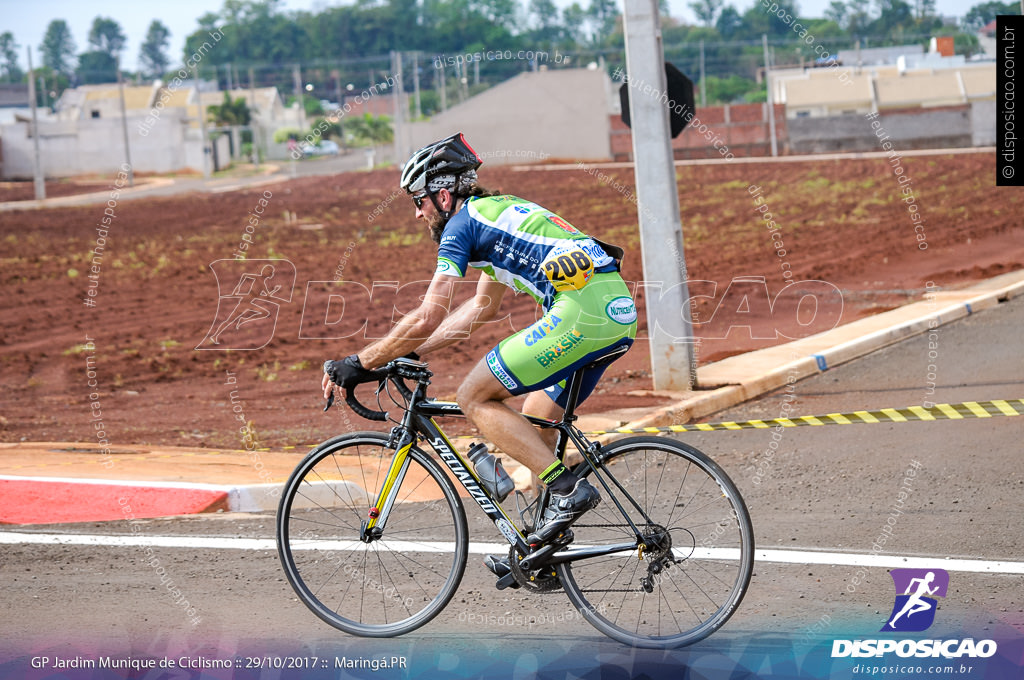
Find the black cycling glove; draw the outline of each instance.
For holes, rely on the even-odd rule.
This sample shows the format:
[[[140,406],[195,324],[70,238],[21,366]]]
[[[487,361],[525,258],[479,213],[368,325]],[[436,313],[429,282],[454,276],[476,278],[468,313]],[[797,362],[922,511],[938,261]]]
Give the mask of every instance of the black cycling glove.
[[[363,367],[357,355],[353,354],[341,360],[326,360],[322,369],[330,378],[332,382],[344,388],[350,388],[365,382],[371,382],[375,379],[372,372]]]

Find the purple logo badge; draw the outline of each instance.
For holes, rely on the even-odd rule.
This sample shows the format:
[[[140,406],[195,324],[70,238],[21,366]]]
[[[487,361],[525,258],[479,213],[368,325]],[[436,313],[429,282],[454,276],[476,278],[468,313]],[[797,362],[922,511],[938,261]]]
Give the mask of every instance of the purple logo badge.
[[[924,631],[932,625],[937,607],[937,597],[946,597],[949,581],[948,571],[940,569],[919,569],[902,568],[890,570],[896,593],[895,601],[891,615],[881,632],[917,632]]]

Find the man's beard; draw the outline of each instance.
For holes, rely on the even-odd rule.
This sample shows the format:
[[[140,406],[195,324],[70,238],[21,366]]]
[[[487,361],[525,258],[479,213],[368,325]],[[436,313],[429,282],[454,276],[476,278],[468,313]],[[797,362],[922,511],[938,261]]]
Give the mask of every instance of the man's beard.
[[[428,225],[431,237],[434,242],[439,245],[441,241],[441,237],[448,220],[444,219],[438,212],[433,212],[428,219]]]

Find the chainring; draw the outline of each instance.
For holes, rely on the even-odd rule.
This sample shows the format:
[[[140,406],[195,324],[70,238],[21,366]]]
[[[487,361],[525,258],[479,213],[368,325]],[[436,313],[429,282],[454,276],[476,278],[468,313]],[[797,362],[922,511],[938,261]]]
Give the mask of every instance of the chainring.
[[[553,567],[548,566],[538,570],[533,570],[529,575],[519,567],[520,556],[514,546],[510,546],[509,555],[509,564],[513,575],[517,583],[528,591],[536,593],[550,593],[561,589],[562,585]]]

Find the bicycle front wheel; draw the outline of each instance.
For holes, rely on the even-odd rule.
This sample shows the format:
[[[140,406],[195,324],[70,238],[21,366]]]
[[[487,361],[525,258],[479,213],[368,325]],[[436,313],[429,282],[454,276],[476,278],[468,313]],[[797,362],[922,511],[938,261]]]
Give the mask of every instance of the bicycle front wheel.
[[[467,559],[468,535],[464,509],[455,488],[440,466],[415,446],[410,449],[407,468],[382,534],[366,543],[360,540],[361,528],[385,483],[395,451],[387,446],[388,437],[381,433],[364,432],[332,438],[309,453],[294,471],[284,489],[277,517],[277,537],[279,554],[289,581],[302,601],[325,622],[352,635],[387,638],[414,630],[434,618],[452,598],[461,580]]]
[[[646,550],[633,549],[557,565],[557,572],[571,602],[591,624],[610,637],[638,647],[668,648],[691,644],[713,633],[729,619],[743,598],[751,576],[754,550],[753,532],[747,509],[735,485],[720,467],[694,447],[662,437],[636,437],[613,443],[601,452],[602,476],[649,546]],[[586,464],[579,472],[601,490],[603,502],[572,527],[576,539],[571,547],[636,544],[636,535]],[[611,480],[614,476],[628,496]]]

